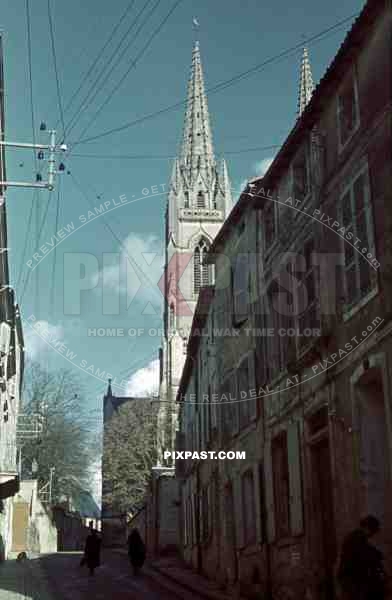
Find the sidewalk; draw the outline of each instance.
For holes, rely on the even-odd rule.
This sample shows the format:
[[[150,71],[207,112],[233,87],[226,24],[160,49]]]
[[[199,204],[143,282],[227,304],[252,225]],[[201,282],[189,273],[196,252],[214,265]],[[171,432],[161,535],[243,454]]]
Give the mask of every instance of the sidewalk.
[[[199,574],[187,567],[176,557],[171,556],[147,562],[144,568],[145,573],[150,577],[162,585],[166,584],[167,589],[171,589],[173,594],[178,595],[180,588],[187,592],[187,598],[191,599],[193,597],[208,600],[232,600],[233,596],[228,595],[222,591],[218,584]],[[127,555],[127,550],[118,548],[113,551]]]
[[[222,591],[218,584],[199,574],[183,565],[180,560],[174,557],[169,557],[160,559],[149,564],[151,568],[178,584],[187,590],[194,593],[207,600],[229,600],[233,598]]]
[[[50,594],[49,589],[45,575],[37,558],[31,558],[23,562],[18,562],[15,560],[10,560],[0,563],[0,600],[54,600],[53,596]]]

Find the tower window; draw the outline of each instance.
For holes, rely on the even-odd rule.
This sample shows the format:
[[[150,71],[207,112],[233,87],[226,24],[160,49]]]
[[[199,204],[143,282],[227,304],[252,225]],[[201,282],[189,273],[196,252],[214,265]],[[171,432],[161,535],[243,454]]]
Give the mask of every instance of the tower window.
[[[175,322],[175,313],[174,304],[172,304],[170,305],[169,314],[169,332],[172,333],[174,332]]]
[[[189,192],[186,191],[185,194],[185,208],[189,208]]]
[[[205,195],[203,191],[199,191],[197,197],[197,208],[205,208]]]
[[[200,240],[194,251],[194,293],[197,295],[200,291],[201,287],[209,285],[210,281],[209,266],[205,264],[205,260],[208,249],[208,246],[205,240]]]

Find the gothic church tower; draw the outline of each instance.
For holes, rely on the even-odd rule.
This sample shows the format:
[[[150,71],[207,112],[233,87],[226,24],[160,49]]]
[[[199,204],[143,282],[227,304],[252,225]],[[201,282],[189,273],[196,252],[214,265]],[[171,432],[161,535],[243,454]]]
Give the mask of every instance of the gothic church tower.
[[[166,230],[164,334],[161,357],[160,408],[158,422],[158,461],[162,465],[162,452],[174,448],[177,417],[175,403],[177,390],[185,360],[187,342],[200,288],[213,282],[213,274],[203,261],[205,254],[232,207],[231,187],[226,164],[223,159],[218,165],[214,155],[211,127],[198,42],[196,42],[193,51],[182,145],[179,157],[175,159],[169,189],[166,216]]]

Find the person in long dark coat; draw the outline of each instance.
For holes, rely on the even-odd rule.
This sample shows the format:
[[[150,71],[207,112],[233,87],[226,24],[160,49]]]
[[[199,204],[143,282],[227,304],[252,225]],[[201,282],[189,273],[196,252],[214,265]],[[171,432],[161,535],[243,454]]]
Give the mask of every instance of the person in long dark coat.
[[[343,594],[344,600],[383,600],[385,596],[385,575],[383,567],[383,555],[376,547],[369,542],[370,538],[377,534],[380,529],[380,523],[376,517],[370,515],[360,521],[360,528],[355,530],[346,536],[343,542],[338,574],[338,578]]]
[[[144,543],[137,529],[133,529],[129,535],[127,540],[128,548],[128,553],[130,561],[134,571],[134,575],[138,575],[145,561],[146,555],[146,551]]]
[[[89,570],[91,576],[94,575],[94,571],[100,564],[100,558],[101,540],[98,536],[96,530],[92,529],[86,540],[84,556],[84,562],[87,566]]]

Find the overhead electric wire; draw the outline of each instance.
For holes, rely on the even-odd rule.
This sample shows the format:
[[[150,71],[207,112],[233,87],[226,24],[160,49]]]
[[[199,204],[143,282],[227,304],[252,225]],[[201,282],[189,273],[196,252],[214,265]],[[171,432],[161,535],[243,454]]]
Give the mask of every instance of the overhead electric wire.
[[[206,93],[210,94],[218,92],[258,72],[264,68],[289,56],[295,53],[305,45],[311,45],[327,35],[334,32],[350,21],[359,14],[355,13],[305,40],[252,67],[238,74],[207,89]],[[84,139],[80,139],[70,144],[72,147],[106,137],[114,133],[118,133],[134,126],[183,107],[187,104],[187,98],[173,104],[129,122],[96,135]]]
[[[53,254],[52,271],[51,278],[50,301],[50,314],[53,318],[54,314],[55,294],[56,285],[55,284],[56,265],[57,257],[57,244],[54,245]],[[59,218],[60,209],[61,201],[61,180],[59,177],[58,181],[56,211],[54,229],[54,234],[56,234],[58,230]]]
[[[79,157],[82,158],[98,159],[129,160],[172,160],[176,158],[176,155],[151,155],[147,154],[143,155],[106,155],[104,154],[100,155],[77,153],[72,155],[73,158]],[[216,153],[217,156],[222,156],[230,154],[238,154],[263,151],[274,150],[281,147],[281,144],[274,144],[274,145],[255,147],[237,150],[231,150]]]
[[[32,55],[31,32],[30,0],[26,0],[25,6],[26,10],[27,43],[28,57],[29,85],[30,101],[31,121],[33,145],[35,145],[36,140],[35,131],[35,118],[34,111],[33,88],[32,65]],[[16,288],[18,291],[23,272],[28,243],[30,238],[34,208],[37,208],[36,204],[38,200],[38,191],[35,190],[31,200],[31,205],[28,219],[23,251],[17,278]],[[34,151],[34,164],[37,172],[37,158]]]
[[[136,67],[138,63],[155,39],[178,6],[183,0],[176,0],[176,1],[165,17],[154,30],[150,37],[148,38],[147,42],[142,48],[131,63],[129,67],[123,75],[105,101],[101,105],[97,111],[94,114],[80,135],[79,140],[86,133],[92,124],[107,105],[122,85],[128,76],[131,70]],[[157,0],[149,14],[154,12],[161,0]],[[141,29],[140,27],[136,35],[137,35]]]
[[[51,0],[47,0],[47,6],[49,25],[51,41],[51,45],[53,62],[55,72],[57,93],[58,104],[60,116],[63,132],[63,142],[65,135],[65,128],[64,113],[63,109],[62,100],[57,62],[55,43],[53,21],[51,7]]]
[[[125,255],[129,261],[132,265],[135,271],[141,278],[143,280],[147,281],[155,293],[158,294],[158,290],[156,288],[156,282],[152,282],[148,275],[144,272],[140,265],[136,262],[134,258],[128,254],[127,250],[123,242],[113,229],[103,213],[102,217],[104,226],[110,233],[123,250]],[[75,176],[71,170],[69,173],[75,185],[79,190],[82,195],[91,209],[94,211],[95,208],[88,195],[84,190],[80,183],[75,177]]]
[[[125,53],[133,42],[135,38],[132,38],[128,45],[120,52],[121,47],[137,23],[139,19],[147,7],[151,0],[147,0],[134,18],[107,60],[92,84],[90,86],[86,94],[66,126],[68,135],[73,128],[74,128],[82,113],[84,111],[89,107],[96,96],[95,91],[102,81],[106,82],[107,78],[110,77],[113,72],[121,61]],[[116,56],[117,58],[113,66],[111,66]]]
[[[104,44],[101,48],[96,57],[90,66],[87,71],[82,77],[79,86],[73,94],[67,103],[63,112],[67,112],[82,89],[88,79],[94,70],[100,59],[104,53],[106,49],[116,34],[121,25],[128,15],[128,13],[132,10],[135,0],[131,0],[131,1],[112,30],[108,38]]]
[[[41,220],[41,225],[39,229],[39,231],[37,235],[37,240],[35,248],[35,252],[38,250],[42,233],[44,226],[49,207],[51,196],[51,192],[48,191],[48,198],[44,213]],[[25,280],[21,295],[20,296],[20,304],[21,304],[29,281],[32,270],[31,269],[27,272],[27,276]]]

